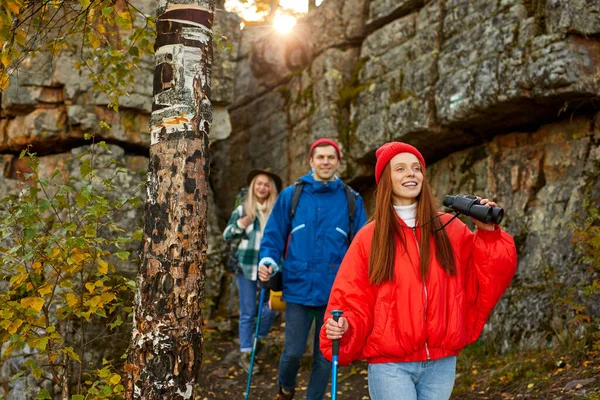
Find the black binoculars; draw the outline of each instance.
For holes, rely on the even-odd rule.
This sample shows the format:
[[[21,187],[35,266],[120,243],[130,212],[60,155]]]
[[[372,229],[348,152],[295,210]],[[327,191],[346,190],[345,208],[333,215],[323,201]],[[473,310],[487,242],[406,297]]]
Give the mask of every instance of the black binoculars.
[[[489,223],[500,224],[504,215],[503,209],[499,207],[491,207],[486,205],[482,205],[475,195],[446,195],[443,201],[443,205],[460,213],[474,218],[484,223]]]

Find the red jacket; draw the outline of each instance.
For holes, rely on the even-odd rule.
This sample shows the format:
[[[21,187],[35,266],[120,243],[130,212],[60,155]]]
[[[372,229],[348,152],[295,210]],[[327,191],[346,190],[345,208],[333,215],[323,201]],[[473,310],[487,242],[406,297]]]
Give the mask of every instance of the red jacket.
[[[412,230],[401,221],[407,232],[407,253],[402,248],[398,238],[397,247],[401,253],[397,254],[395,262],[395,282],[387,282],[378,286],[371,283],[368,278],[368,263],[374,227],[373,222],[362,228],[353,241],[340,267],[331,292],[325,319],[330,318],[330,310],[341,309],[349,324],[349,328],[340,341],[339,364],[344,365],[358,359],[365,359],[370,363],[409,362],[437,359],[458,354],[461,349],[478,338],[490,313],[510,283],[515,272],[517,263],[516,250],[512,236],[498,228],[494,231],[478,230],[474,234],[461,220],[455,219],[445,228],[453,246],[457,268],[457,276],[449,276],[439,265],[436,258],[432,257],[429,274],[425,284],[420,278],[417,240],[420,236],[420,229]],[[331,342],[326,336],[324,324],[320,334],[320,348],[327,359],[331,360]],[[445,224],[451,217],[444,214],[441,219]],[[433,239],[430,248],[434,248]]]

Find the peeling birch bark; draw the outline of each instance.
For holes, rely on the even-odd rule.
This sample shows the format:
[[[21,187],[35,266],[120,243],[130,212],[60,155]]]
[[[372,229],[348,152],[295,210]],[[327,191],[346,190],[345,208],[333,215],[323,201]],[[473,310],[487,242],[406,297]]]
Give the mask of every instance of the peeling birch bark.
[[[193,399],[196,378],[202,359],[202,317],[201,312],[207,244],[206,227],[209,165],[208,136],[212,119],[210,99],[210,86],[212,55],[212,29],[214,14],[214,0],[158,0],[157,12],[156,64],[154,78],[153,110],[150,120],[151,143],[147,182],[147,197],[144,228],[144,245],[138,273],[132,337],[125,369],[127,376],[127,396],[131,399]]]

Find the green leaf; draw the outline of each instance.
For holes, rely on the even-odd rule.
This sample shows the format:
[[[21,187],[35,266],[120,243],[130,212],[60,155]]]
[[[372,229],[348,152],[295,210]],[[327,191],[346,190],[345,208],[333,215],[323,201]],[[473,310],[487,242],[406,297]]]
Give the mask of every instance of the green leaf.
[[[116,256],[123,261],[127,260],[129,257],[130,256],[130,252],[126,251],[123,251],[115,253],[115,257]]]
[[[80,172],[82,177],[84,178],[88,176],[92,170],[91,163],[90,165],[90,160],[83,160],[81,165],[80,168]]]
[[[97,144],[104,149],[110,154],[112,154],[110,150],[105,141],[101,141]]]
[[[106,378],[111,375],[109,367],[105,367],[98,371],[98,375],[102,378]]]
[[[90,0],[79,0],[79,1],[83,8],[88,8],[90,4]],[[81,399],[83,400],[83,398]],[[74,397],[73,398],[74,400]]]
[[[51,200],[43,199],[39,201],[39,209],[41,213],[43,213],[49,209],[52,203]]]
[[[35,346],[35,348],[36,348],[42,351],[45,351],[48,343],[48,337],[40,337],[37,342]]]
[[[46,389],[41,389],[36,396],[36,399],[40,400],[44,399],[48,399],[52,400],[52,398],[49,393]]]
[[[114,8],[111,6],[112,7],[107,7],[102,10],[102,15],[105,17],[113,12]]]
[[[40,368],[36,368],[32,369],[32,374],[35,378],[39,380],[43,374],[44,371]],[[47,398],[51,399],[50,397]]]

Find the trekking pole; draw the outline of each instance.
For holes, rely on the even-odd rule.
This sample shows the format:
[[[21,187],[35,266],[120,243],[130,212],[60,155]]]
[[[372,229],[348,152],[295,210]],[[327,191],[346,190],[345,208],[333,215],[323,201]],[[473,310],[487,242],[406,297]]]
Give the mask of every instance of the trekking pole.
[[[251,355],[250,364],[246,389],[245,396],[245,400],[248,400],[249,396],[251,382],[254,362],[257,345],[260,323],[261,318],[262,314],[262,309],[265,296],[266,288],[266,282],[262,282],[257,278],[260,283],[261,287],[260,297],[257,315],[256,324]],[[269,264],[264,264],[268,267]]]
[[[331,396],[332,400],[336,400],[337,388],[337,375],[338,365],[339,345],[340,339],[335,339],[337,340],[332,340],[332,375]],[[340,310],[332,310],[331,313],[333,317],[334,321],[338,321],[340,317],[344,312]]]

